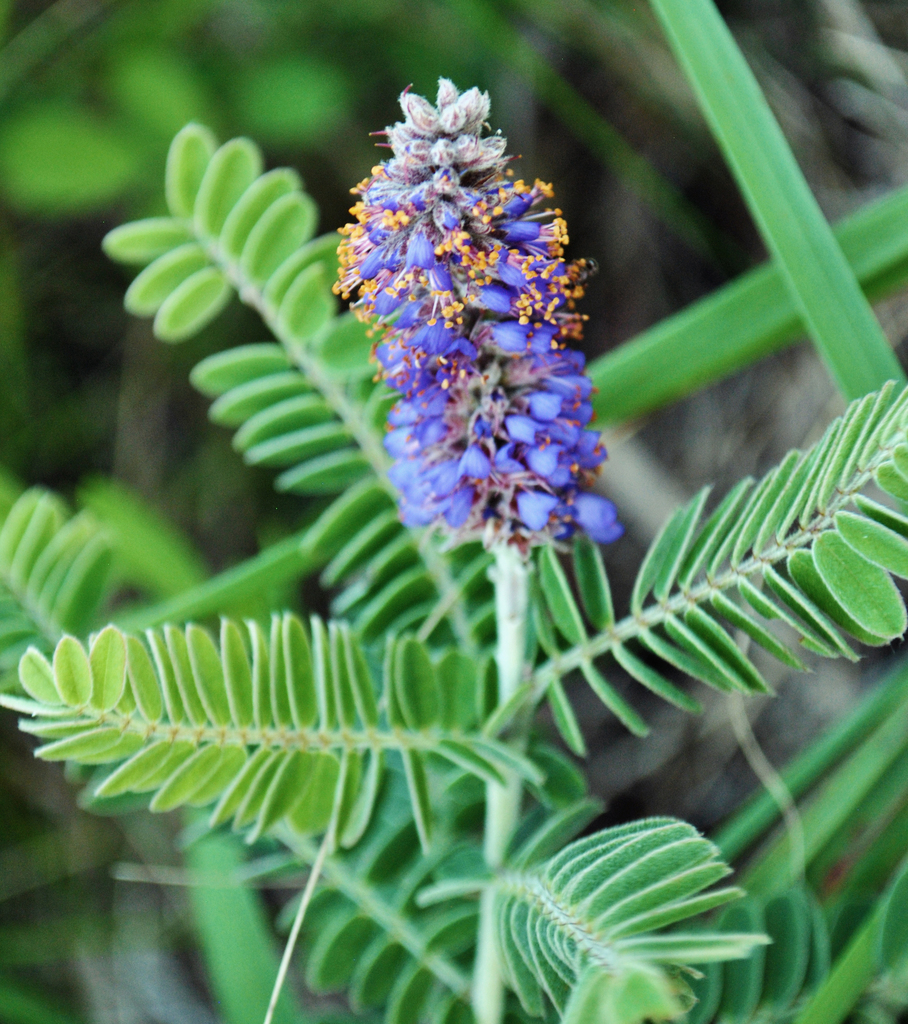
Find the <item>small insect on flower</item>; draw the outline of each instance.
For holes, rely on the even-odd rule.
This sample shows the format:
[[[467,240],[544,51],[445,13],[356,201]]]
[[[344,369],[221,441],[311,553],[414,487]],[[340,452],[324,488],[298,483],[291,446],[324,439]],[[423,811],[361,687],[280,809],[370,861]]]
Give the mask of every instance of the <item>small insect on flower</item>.
[[[490,108],[488,95],[473,88],[461,94],[450,81],[441,78],[436,105],[406,90],[400,98],[405,120],[385,130],[394,155],[352,191],[361,198],[351,210],[357,220],[342,229],[338,291],[345,299],[356,293],[355,310],[364,321],[377,323],[383,334],[375,352],[384,380],[402,396],[390,413],[386,447],[395,460],[389,476],[401,492],[401,515],[407,525],[439,525],[458,540],[481,536],[487,546],[506,541],[522,548],[569,536],[579,527],[600,543],[615,540],[622,532],[613,503],[589,490],[606,455],[599,433],[589,429],[591,383],[584,373],[584,356],[567,345],[581,338],[582,318],[574,308],[592,264],[564,259],[567,230],[559,211],[541,207],[554,194],[548,184],[511,179],[507,171],[506,140],[499,134],[481,137]]]

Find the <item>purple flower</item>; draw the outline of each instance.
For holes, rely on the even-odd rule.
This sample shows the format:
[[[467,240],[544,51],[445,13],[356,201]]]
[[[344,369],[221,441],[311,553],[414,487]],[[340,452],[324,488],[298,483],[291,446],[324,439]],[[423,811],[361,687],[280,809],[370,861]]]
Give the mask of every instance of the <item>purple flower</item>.
[[[433,267],[436,262],[432,245],[424,233],[417,233],[411,239],[407,251],[406,264],[408,268],[418,267],[428,269]]]
[[[529,399],[530,410],[533,417],[538,420],[545,421],[553,420],[561,413],[563,400],[560,396],[553,392],[545,391],[530,394]]]
[[[577,522],[593,539],[601,543],[609,543],[622,535],[623,527],[617,520],[617,512],[613,503],[600,495],[585,493],[576,495],[575,501]]]
[[[514,297],[508,289],[499,285],[488,285],[480,288],[480,295],[483,305],[487,308],[495,312],[502,313],[510,313],[512,302]]]
[[[523,523],[531,530],[540,531],[547,525],[550,515],[560,502],[556,496],[538,491],[533,490],[518,492],[517,499],[518,512]]]
[[[527,547],[571,535],[578,527],[602,543],[621,535],[613,504],[589,490],[606,455],[597,431],[585,429],[593,415],[583,356],[568,346],[581,336],[582,319],[574,310],[587,269],[584,261],[567,262],[562,255],[567,232],[559,211],[547,212],[541,204],[553,196],[550,187],[538,181],[530,185],[506,175],[505,140],[499,135],[483,138],[489,98],[474,88],[461,95],[451,83],[441,79],[436,106],[409,92],[400,98],[406,119],[386,130],[393,156],[356,189],[355,222],[342,229],[341,276],[335,291],[347,298],[357,292],[353,307],[363,320],[376,322],[382,335],[375,352],[384,380],[402,396],[391,411],[385,447],[395,460],[389,476],[400,492],[401,519],[409,525],[437,525],[463,539],[480,536],[488,546],[504,541]]]
[[[460,460],[459,464],[460,476],[485,479],[490,475],[491,465],[488,457],[478,445],[472,444],[466,450]]]

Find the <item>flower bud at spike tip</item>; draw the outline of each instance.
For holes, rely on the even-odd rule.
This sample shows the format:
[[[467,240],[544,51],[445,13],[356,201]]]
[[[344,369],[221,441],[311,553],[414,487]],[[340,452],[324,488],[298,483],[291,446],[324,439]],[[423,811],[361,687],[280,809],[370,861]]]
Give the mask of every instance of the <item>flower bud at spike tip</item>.
[[[570,537],[579,528],[603,544],[622,535],[613,503],[589,491],[606,456],[598,432],[585,428],[593,416],[583,355],[568,346],[581,338],[581,318],[574,308],[589,268],[585,261],[565,261],[566,226],[558,214],[539,205],[553,196],[550,186],[538,181],[531,185],[506,175],[505,139],[499,134],[483,138],[490,97],[474,88],[460,94],[451,81],[441,78],[436,104],[407,91],[400,97],[405,119],[386,130],[393,155],[353,191],[361,198],[351,210],[357,220],[341,230],[339,295],[356,297],[353,307],[363,321],[376,322],[383,333],[375,351],[383,379],[402,396],[390,413],[385,446],[395,461],[389,476],[399,491],[402,520],[412,526],[436,525],[459,541],[481,536],[487,546],[512,542],[525,552],[534,545]]]

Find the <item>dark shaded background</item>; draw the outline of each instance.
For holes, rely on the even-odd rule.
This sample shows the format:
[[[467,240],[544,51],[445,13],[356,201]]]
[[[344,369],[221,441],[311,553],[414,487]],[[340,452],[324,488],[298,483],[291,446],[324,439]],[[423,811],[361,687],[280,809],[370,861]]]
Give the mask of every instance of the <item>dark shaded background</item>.
[[[269,167],[287,163],[299,169],[322,211],[322,232],[345,222],[350,189],[381,156],[367,134],[398,119],[397,96],[406,84],[433,97],[439,75],[492,93],[492,126],[506,133],[523,175],[552,181],[571,230],[571,255],[593,257],[601,266],[585,302],[588,357],[605,352],[765,258],[762,244],[646,5],[621,0],[133,0],[0,3],[0,476],[51,486],[77,503],[79,487],[94,474],[112,475],[135,490],[192,538],[212,572],[234,563],[296,527],[303,511],[295,499],[275,496],[269,474],[244,468],[225,432],[206,423],[206,403],[186,382],[189,368],[208,352],[267,336],[255,317],[237,305],[186,346],[166,347],[121,309],[127,275],[100,254],[103,233],[124,220],[163,212],[161,182],[168,140],[189,119],[207,122],[222,139],[245,132],[262,144]],[[91,1021],[208,1021],[203,981],[191,956],[171,957],[190,943],[180,894],[110,881],[109,863],[119,858],[171,865],[176,822],[135,813],[115,823],[83,814],[57,765],[36,764],[10,713],[0,717],[0,970],[55,992],[65,1005],[82,1005]],[[837,218],[906,181],[908,148],[908,3],[831,0],[742,0],[721,5],[829,218]],[[626,594],[646,543],[673,504],[712,479],[720,492],[747,472],[763,472],[791,446],[812,442],[843,405],[810,347],[804,344],[610,437],[605,485],[619,504],[628,535],[606,553],[619,596]],[[623,734],[585,687],[571,693],[589,739],[591,786],[611,801],[611,816],[669,812],[709,828],[754,786],[720,696],[701,692],[707,713],[696,721],[635,692],[634,699],[656,728],[644,744]],[[777,666],[765,665],[782,696],[748,706],[769,759],[779,764],[849,706],[891,654],[883,651],[861,669],[831,663],[790,683]],[[668,219],[653,211],[649,180],[626,155],[639,154],[659,173],[679,212]],[[908,332],[908,301],[896,296],[877,310],[894,345]]]

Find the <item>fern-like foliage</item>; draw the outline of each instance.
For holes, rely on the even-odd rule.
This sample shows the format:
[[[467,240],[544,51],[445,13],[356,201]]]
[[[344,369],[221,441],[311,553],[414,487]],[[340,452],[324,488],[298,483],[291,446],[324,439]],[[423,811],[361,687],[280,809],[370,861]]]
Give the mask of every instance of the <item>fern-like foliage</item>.
[[[89,627],[105,593],[111,562],[111,547],[97,523],[86,512],[71,516],[60,498],[45,489],[32,488],[17,499],[0,526],[0,675],[15,667],[26,648],[31,644],[46,650],[66,631],[80,631]]]
[[[470,728],[475,719],[474,676],[455,651],[434,665],[426,647],[412,636],[390,642],[381,688],[376,685],[360,644],[347,626],[313,617],[309,634],[300,619],[290,613],[273,617],[269,635],[256,623],[222,622],[219,644],[200,626],[147,631],[144,641],[110,626],[94,637],[87,651],[72,635],[61,638],[50,661],[33,647],[23,656],[18,673],[27,698],[7,694],[0,697],[6,706],[31,716],[21,727],[47,741],[35,752],[40,758],[90,764],[121,764],[98,786],[98,796],[150,792],[152,810],[164,811],[185,804],[204,806],[216,801],[210,824],[232,821],[235,829],[247,829],[250,841],[283,821],[299,834],[320,833],[335,815],[341,845],[354,845],[370,821],[389,750],[402,758],[418,834],[427,849],[434,819],[427,761],[432,755],[488,781],[502,782],[509,771],[539,783],[543,776],[526,757]]]
[[[553,551],[542,551],[538,567],[543,600],[559,635],[540,612],[535,616],[537,638],[548,657],[532,674],[536,694],[547,694],[562,732],[576,750],[580,734],[559,680],[568,672],[579,668],[597,694],[633,732],[644,734],[646,725],[622,699],[593,660],[606,655],[640,683],[680,707],[697,710],[697,703],[665,676],[673,668],[720,690],[753,693],[770,689],[758,669],[732,637],[739,630],[775,658],[794,668],[804,668],[799,655],[767,628],[767,620],[782,620],[803,648],[825,657],[857,658],[843,633],[871,646],[885,645],[906,629],[906,610],[891,576],[908,577],[908,518],[861,493],[873,484],[897,500],[908,501],[908,392],[897,393],[891,384],[852,403],[811,450],[791,452],[759,481],[742,480],[702,522],[708,488],[675,512],[652,543],[635,581],[628,616],[616,620],[605,570],[599,552],[589,543],[575,546],[574,564],[580,595],[579,604]]]
[[[728,908],[718,922],[722,930],[765,932],[771,942],[765,949],[757,948],[747,959],[705,966],[703,976],[691,982],[697,1002],[684,1019],[686,1024],[705,1024],[725,1020],[758,1020],[768,1024],[781,1024],[792,1019],[830,971],[830,940],[824,916],[813,894],[805,887],[796,887],[765,902],[750,896]]]
[[[744,957],[763,939],[759,934],[659,931],[740,895],[740,891],[730,886],[703,892],[730,872],[715,848],[689,825],[671,818],[641,820],[581,838],[544,860],[545,848],[538,841],[529,843],[511,859],[510,867],[495,884],[498,939],[509,984],[517,993],[525,1010],[535,1017],[545,1014],[545,994],[565,1021],[584,1019],[641,1021],[652,1016],[677,1016],[686,988],[658,965],[689,965]],[[628,1012],[629,991],[640,1004],[636,1015]],[[615,1007],[625,1005],[620,1017]]]
[[[262,153],[247,139],[233,139],[218,148],[208,130],[191,124],[176,136],[167,159],[166,194],[172,216],[129,223],[111,231],[104,241],[106,253],[120,261],[145,266],[126,292],[125,307],[138,316],[153,315],[156,336],[171,343],[189,338],[221,312],[233,292],[258,311],[281,344],[250,344],[208,359],[195,368],[192,379],[200,390],[216,400],[210,413],[216,422],[238,429],[234,444],[249,464],[278,468],[277,489],[305,495],[342,495],[313,531],[307,552],[311,560],[326,566],[322,582],[341,591],[335,599],[335,613],[352,620],[366,636],[416,627],[439,642],[453,639],[474,654],[489,639],[494,610],[485,573],[488,560],[476,544],[446,556],[432,539],[403,529],[395,515],[395,491],[385,475],[391,462],[381,442],[392,393],[372,379],[369,333],[349,312],[338,317],[331,285],[336,273],[337,234],[314,237],[318,211],[295,172],[284,168],[262,173]]]

